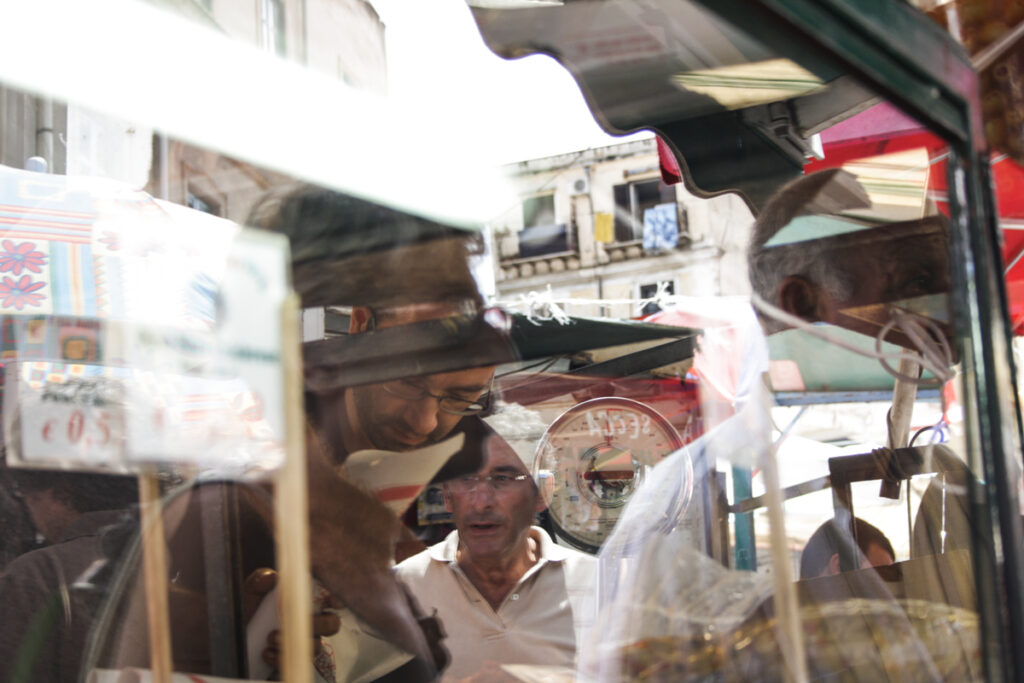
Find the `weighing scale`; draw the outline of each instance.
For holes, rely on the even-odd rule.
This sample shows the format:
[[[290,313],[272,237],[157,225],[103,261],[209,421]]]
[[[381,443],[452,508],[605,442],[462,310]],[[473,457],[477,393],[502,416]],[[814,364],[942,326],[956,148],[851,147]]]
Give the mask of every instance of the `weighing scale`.
[[[683,439],[667,419],[649,406],[631,399],[616,397],[601,397],[580,403],[566,411],[549,426],[538,445],[533,466],[533,474],[546,504],[556,535],[570,545],[595,554],[614,528],[625,505],[644,480],[647,471],[665,457],[683,447]],[[685,510],[689,495],[671,507],[681,513]]]

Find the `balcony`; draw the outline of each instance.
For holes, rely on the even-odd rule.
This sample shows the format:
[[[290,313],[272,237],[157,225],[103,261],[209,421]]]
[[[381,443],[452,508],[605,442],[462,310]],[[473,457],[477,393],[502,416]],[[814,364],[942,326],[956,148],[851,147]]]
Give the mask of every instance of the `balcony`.
[[[567,223],[532,226],[525,228],[515,235],[516,242],[506,243],[500,263],[500,278],[506,280],[580,269],[580,260],[574,248]],[[508,254],[512,249],[515,256]]]
[[[570,236],[567,225],[563,223],[556,224],[538,225],[524,228],[518,235],[518,258],[525,259],[548,256],[553,254],[564,253],[572,251],[570,244]]]

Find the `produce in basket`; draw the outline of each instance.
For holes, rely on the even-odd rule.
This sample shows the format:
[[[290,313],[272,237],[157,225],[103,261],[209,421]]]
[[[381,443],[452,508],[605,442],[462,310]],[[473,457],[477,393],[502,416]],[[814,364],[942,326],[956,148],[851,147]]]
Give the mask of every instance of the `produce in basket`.
[[[800,614],[810,679],[826,678],[830,681],[980,681],[982,673],[978,620],[974,612],[942,604],[916,600],[890,601],[856,599],[802,607]],[[665,636],[640,639],[621,649],[621,680],[646,683],[693,680],[723,682],[761,680],[784,680],[784,660],[778,642],[776,618],[759,616],[726,633],[718,633],[710,626],[683,636]]]

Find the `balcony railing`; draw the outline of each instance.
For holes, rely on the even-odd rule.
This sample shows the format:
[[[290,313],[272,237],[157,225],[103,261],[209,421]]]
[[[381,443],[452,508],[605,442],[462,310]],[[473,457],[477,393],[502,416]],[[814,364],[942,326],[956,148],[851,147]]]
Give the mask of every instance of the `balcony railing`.
[[[530,258],[571,251],[570,246],[569,232],[565,223],[526,227],[518,234],[519,258]]]

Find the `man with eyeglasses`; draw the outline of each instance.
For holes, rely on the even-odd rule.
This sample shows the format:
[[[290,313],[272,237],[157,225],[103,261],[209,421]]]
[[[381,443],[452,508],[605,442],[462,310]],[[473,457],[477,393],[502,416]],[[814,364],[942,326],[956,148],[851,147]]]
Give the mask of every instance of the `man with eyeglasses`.
[[[591,556],[556,545],[544,530],[532,525],[535,515],[545,507],[537,486],[517,454],[501,438],[491,438],[485,445],[485,463],[477,473],[456,478],[443,485],[444,505],[451,511],[456,529],[445,540],[397,565],[396,572],[427,611],[434,609],[444,625],[451,662],[443,680],[503,680],[500,665],[525,664],[572,667],[583,630],[593,622],[596,561]]]
[[[307,453],[310,512],[311,558],[315,577],[373,632],[417,658],[378,679],[400,681],[431,680],[447,659],[432,620],[422,618],[394,577],[391,566],[402,525],[382,502],[334,471],[353,452],[366,449],[408,451],[440,441],[473,420],[483,409],[494,371],[493,366],[354,386],[310,387],[310,373],[336,372],[334,368],[315,367],[307,354]],[[308,185],[267,194],[253,209],[248,224],[288,235],[291,244],[294,285],[305,307],[351,306],[350,335],[369,335],[376,330],[478,312],[483,302],[467,262],[474,246],[464,234],[431,221],[356,198]],[[475,470],[482,456],[467,437],[467,446],[454,456],[440,473],[449,477]],[[276,647],[263,651],[264,660],[276,665]]]
[[[309,374],[336,372],[334,367],[315,367],[307,355],[306,447],[311,567],[315,580],[356,617],[357,628],[373,634],[374,648],[325,649],[315,660],[318,675],[329,680],[342,670],[337,665],[367,664],[378,676],[377,681],[431,682],[447,661],[437,624],[421,613],[391,569],[402,523],[385,503],[336,469],[352,452],[368,448],[407,451],[439,441],[456,429],[459,421],[482,411],[493,373],[493,366],[351,387],[341,383],[311,388]],[[294,285],[305,307],[353,306],[351,332],[368,338],[375,329],[475,313],[483,304],[468,265],[470,240],[460,232],[415,216],[322,188],[301,185],[268,193],[253,209],[248,224],[290,237]],[[169,574],[176,577],[170,597],[175,670],[214,674],[214,654],[221,655],[217,667],[230,668],[228,652],[215,652],[207,630],[193,627],[207,619],[206,609],[215,603],[233,616],[253,612],[228,596],[207,596],[207,555],[221,537],[218,526],[208,528],[206,519],[224,519],[223,528],[238,527],[228,559],[246,580],[240,591],[254,608],[276,582],[270,500],[265,489],[242,481],[200,482],[167,504],[165,518],[182,520],[168,535]],[[125,618],[102,634],[108,641],[96,650],[112,652],[104,665],[114,669],[148,665],[141,571],[124,584]],[[480,465],[480,449],[464,448],[447,477],[472,472]],[[314,637],[329,636],[340,629],[338,616],[327,610],[314,616]],[[274,669],[279,661],[278,637],[272,633],[260,655]],[[388,642],[410,658],[395,658],[380,641]]]
[[[314,423],[331,446],[335,461],[340,463],[352,452],[365,449],[407,451],[438,442],[449,436],[464,417],[480,414],[486,409],[494,372],[494,366],[481,367],[352,387],[332,396],[320,396],[309,406]],[[353,307],[349,334],[359,334],[378,329],[444,317],[455,312],[451,304],[439,303],[385,308]]]

